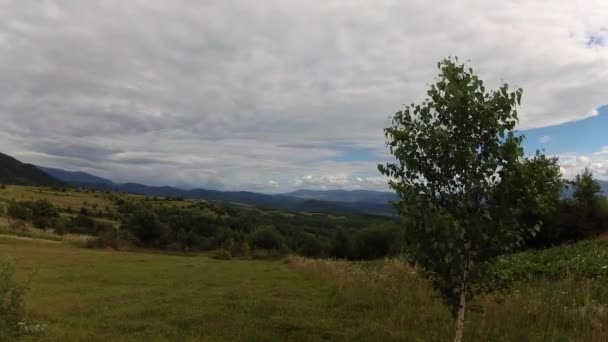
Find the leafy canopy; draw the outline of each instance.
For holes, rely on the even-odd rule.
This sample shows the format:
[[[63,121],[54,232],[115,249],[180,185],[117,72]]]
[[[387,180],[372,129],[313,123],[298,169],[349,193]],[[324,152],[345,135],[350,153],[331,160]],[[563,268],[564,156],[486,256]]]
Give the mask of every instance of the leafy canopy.
[[[525,237],[538,231],[538,221],[528,225],[522,218],[524,210],[539,212],[547,211],[559,197],[561,187],[560,172],[555,160],[538,153],[532,158],[524,158],[522,145],[523,137],[514,133],[518,118],[516,107],[521,103],[522,89],[511,91],[506,83],[495,90],[488,90],[472,70],[455,58],[447,58],[438,63],[439,75],[436,83],[430,86],[428,97],[420,104],[411,104],[394,115],[391,127],[384,129],[388,148],[396,160],[386,165],[379,165],[379,171],[391,179],[389,185],[401,197],[396,209],[408,221],[405,228],[407,252],[412,262],[423,268],[445,300],[456,311],[463,283],[474,284],[478,282],[489,260],[499,254],[519,246]],[[466,294],[471,295],[478,286]]]
[[[580,205],[588,208],[592,208],[596,206],[603,196],[600,184],[595,179],[592,173],[589,169],[585,169],[582,174],[578,174],[575,178],[571,183],[574,188],[573,197]]]

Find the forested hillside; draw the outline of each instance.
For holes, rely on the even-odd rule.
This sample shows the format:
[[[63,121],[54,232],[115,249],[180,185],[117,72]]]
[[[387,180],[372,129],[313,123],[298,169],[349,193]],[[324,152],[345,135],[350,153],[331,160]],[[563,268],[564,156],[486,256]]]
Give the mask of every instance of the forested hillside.
[[[55,186],[62,185],[62,182],[54,178],[33,165],[23,163],[12,157],[5,154],[0,153],[0,183],[7,184],[29,185],[38,186]]]

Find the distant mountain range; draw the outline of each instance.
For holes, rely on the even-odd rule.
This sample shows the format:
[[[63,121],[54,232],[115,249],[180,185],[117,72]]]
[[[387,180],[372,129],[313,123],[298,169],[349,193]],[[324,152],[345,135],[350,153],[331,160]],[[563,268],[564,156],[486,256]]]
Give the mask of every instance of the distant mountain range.
[[[307,212],[318,212],[340,214],[363,214],[392,216],[396,214],[389,202],[398,200],[395,193],[364,190],[329,190],[325,191],[304,189],[282,194],[273,195],[242,191],[222,191],[202,189],[186,190],[168,186],[151,186],[135,183],[115,183],[110,180],[80,171],[69,171],[25,164],[7,155],[0,153],[0,183],[41,186],[58,186],[68,184],[93,188],[100,190],[107,190],[151,196],[168,196],[228,202],[268,209],[274,209]],[[608,196],[608,181],[599,181],[604,194]],[[565,189],[564,196],[570,196],[571,190]]]
[[[60,169],[37,166],[40,169],[49,175],[64,182],[71,184],[75,183],[82,184],[113,184],[113,182],[109,180],[83,172],[79,171],[68,171]]]
[[[344,190],[323,190],[325,191],[303,189],[287,193],[285,195],[293,197],[326,201],[352,203],[363,202],[370,203],[385,204],[389,202],[399,200],[396,194],[389,192],[384,192],[365,190],[354,190],[350,191]]]
[[[268,209],[276,209],[293,211],[330,213],[341,214],[364,214],[388,216],[394,216],[395,212],[388,202],[395,199],[394,195],[386,192],[366,191],[353,191],[337,190],[327,191],[301,190],[286,194],[273,195],[242,191],[222,191],[202,189],[186,190],[168,186],[152,186],[135,183],[115,183],[107,179],[79,171],[68,171],[60,169],[39,166],[39,168],[53,177],[71,185],[87,187],[108,191],[117,191],[150,196],[177,197],[228,202]]]
[[[40,168],[54,177],[66,183],[74,185],[95,188],[101,190],[107,190],[151,196],[168,196],[228,202],[268,209],[276,209],[294,211],[345,214],[353,214],[357,213],[364,214],[391,216],[396,214],[390,203],[398,199],[395,193],[365,190],[318,190],[304,189],[282,194],[273,195],[244,191],[224,191],[201,189],[186,190],[168,186],[152,186],[135,183],[115,183],[109,180],[83,172],[40,167]],[[604,194],[608,196],[608,181],[599,181]],[[564,197],[571,197],[572,189],[564,189]]]
[[[58,186],[65,185],[64,183],[42,171],[34,165],[23,163],[12,157],[5,154],[0,153],[0,183],[9,184],[40,186]]]

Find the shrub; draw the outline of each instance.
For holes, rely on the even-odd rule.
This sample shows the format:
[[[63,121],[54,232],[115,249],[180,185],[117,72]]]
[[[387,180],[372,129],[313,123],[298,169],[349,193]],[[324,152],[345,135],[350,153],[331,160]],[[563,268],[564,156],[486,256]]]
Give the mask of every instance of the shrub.
[[[0,340],[5,341],[12,340],[18,332],[18,323],[23,320],[25,307],[24,296],[27,287],[16,283],[13,278],[15,269],[15,264],[8,259],[0,263]]]
[[[299,249],[299,254],[304,256],[311,257],[321,257],[324,253],[324,249],[321,243],[318,238],[312,237],[308,237],[303,240]]]
[[[139,209],[130,216],[124,228],[135,236],[141,244],[148,246],[154,246],[159,247],[164,245],[166,241],[164,241],[168,234],[168,228],[160,221],[158,217],[153,211],[146,209]]]
[[[29,204],[32,214],[32,223],[36,228],[45,229],[51,227],[53,227],[59,217],[59,214],[56,208],[47,200],[39,200]]]
[[[200,249],[202,249],[203,245],[203,240],[200,236],[195,234],[191,231],[183,229],[179,229],[178,231],[173,234],[172,240],[174,240],[171,244],[173,250],[190,251]]]
[[[250,245],[255,249],[265,249],[270,250],[275,249],[279,249],[283,243],[282,237],[278,231],[273,227],[271,226],[265,226],[260,228],[251,234],[249,238]]]
[[[223,250],[218,250],[211,253],[210,256],[211,258],[219,260],[228,260],[232,259],[232,256],[230,252],[222,249]]]
[[[565,243],[572,243],[583,239],[595,237],[603,232],[608,231],[608,201],[604,198],[600,198],[595,205],[588,208],[583,207],[582,204],[574,200],[568,199],[561,200],[555,210],[541,217],[542,224],[537,235],[527,239],[525,247],[540,248],[549,247]],[[531,221],[539,219],[533,216],[527,220]]]
[[[81,213],[80,213],[75,217],[73,217],[68,220],[65,225],[65,231],[78,234],[98,235],[107,230],[112,229],[112,225],[109,223],[97,221],[90,217]]]
[[[400,246],[400,231],[394,227],[374,226],[356,232],[353,239],[353,254],[356,259],[375,259],[398,254]]]
[[[353,249],[353,244],[351,236],[345,229],[340,228],[336,230],[332,236],[330,244],[330,249],[329,253],[331,257],[343,259],[347,259],[352,257]]]
[[[252,255],[251,254],[251,250],[249,245],[246,241],[242,241],[240,242],[236,242],[232,245],[232,249],[230,249],[230,253],[234,256],[237,256],[244,259],[251,259]]]
[[[608,243],[604,241],[593,241],[587,240],[573,244],[563,245],[543,250],[532,250],[509,255],[499,256],[489,269],[484,282],[490,286],[488,287],[507,289],[515,282],[528,281],[539,279],[559,280],[569,278],[579,279],[590,278],[608,278]]]
[[[58,220],[54,227],[54,228],[53,232],[61,236],[65,235],[69,230],[67,226],[67,224],[65,220]]]
[[[8,217],[14,219],[18,220],[27,221],[31,219],[32,213],[30,209],[23,203],[15,201],[10,201],[7,208],[7,213]]]
[[[118,250],[122,250],[131,246],[135,243],[136,239],[129,231],[122,230],[116,229],[108,229],[100,234],[98,237],[88,240],[85,247],[92,248],[109,249]]]

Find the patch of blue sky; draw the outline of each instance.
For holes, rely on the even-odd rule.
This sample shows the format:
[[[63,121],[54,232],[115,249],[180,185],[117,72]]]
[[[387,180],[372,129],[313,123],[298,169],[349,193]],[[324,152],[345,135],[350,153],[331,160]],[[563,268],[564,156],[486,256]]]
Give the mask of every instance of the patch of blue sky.
[[[599,32],[594,34],[589,35],[588,39],[587,40],[587,46],[591,47],[598,46],[602,47],[607,45],[608,43],[608,30],[603,30]]]
[[[525,152],[532,155],[537,149],[542,150],[549,154],[556,154],[569,152],[576,153],[592,153],[601,150],[603,146],[608,146],[608,105],[598,109],[598,115],[581,120],[569,122],[559,125],[545,127],[521,131],[526,137],[524,144]]]

